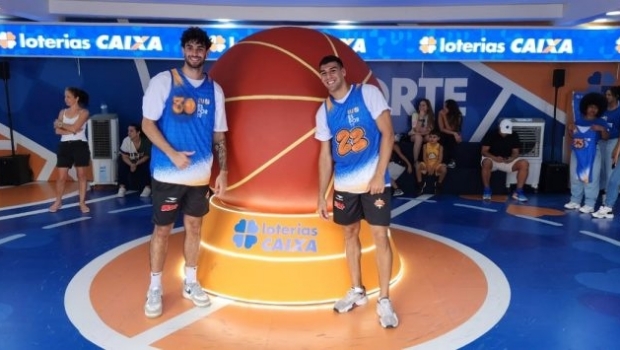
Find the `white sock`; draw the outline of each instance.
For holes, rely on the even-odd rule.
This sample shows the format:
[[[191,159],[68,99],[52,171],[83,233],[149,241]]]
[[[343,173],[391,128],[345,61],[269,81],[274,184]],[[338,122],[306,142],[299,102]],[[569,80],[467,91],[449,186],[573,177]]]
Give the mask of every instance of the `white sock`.
[[[196,275],[197,269],[198,268],[194,266],[194,267],[185,266],[185,284],[194,283],[197,281]]]
[[[150,280],[150,285],[149,289],[158,289],[162,290],[162,286],[161,279],[162,273],[160,272],[157,273],[151,272],[150,276],[151,282]]]
[[[353,288],[354,292],[358,293],[362,293],[366,290],[363,287],[359,286],[354,286]]]

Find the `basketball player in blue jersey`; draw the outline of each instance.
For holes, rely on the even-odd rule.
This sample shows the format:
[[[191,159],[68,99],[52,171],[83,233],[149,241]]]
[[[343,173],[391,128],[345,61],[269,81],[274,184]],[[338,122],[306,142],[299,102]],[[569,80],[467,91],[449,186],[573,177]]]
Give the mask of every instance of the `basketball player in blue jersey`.
[[[184,214],[185,240],[184,244],[185,276],[182,292],[184,297],[192,301],[196,306],[205,307],[210,305],[209,297],[198,282],[196,275],[201,237],[200,232],[203,216],[207,214],[209,186],[214,148],[221,171],[215,181],[214,195],[221,195],[227,186],[227,169],[225,135],[227,126],[222,88],[202,71],[211,43],[205,31],[197,27],[192,27],[183,32],[181,44],[185,62],[181,69],[174,69],[160,73],[151,80],[143,98],[143,115],[142,128],[153,144],[151,155],[153,221],[155,226],[150,243],[150,260],[151,280],[144,309],[146,316],[152,318],[162,315],[162,274],[170,233],[179,211]]]
[[[334,197],[333,202],[334,222],[343,226],[346,246],[346,257],[352,283],[352,287],[343,299],[337,301],[334,306],[334,310],[341,313],[350,311],[355,305],[363,305],[368,301],[362,281],[360,262],[361,248],[359,237],[361,219],[365,219],[370,225],[376,246],[380,291],[377,307],[380,323],[385,328],[398,327],[398,320],[389,298],[389,281],[392,268],[392,253],[387,234],[391,216],[390,201],[390,180],[387,168],[392,151],[394,136],[389,107],[380,90],[374,86],[366,84],[358,85],[349,85],[346,80],[346,71],[340,58],[333,56],[326,56],[320,61],[319,68],[320,78],[331,96],[321,105],[316,114],[316,131],[315,138],[321,141],[319,160],[319,185],[318,208],[319,215],[325,219],[329,218],[326,199],[330,178],[334,173]]]

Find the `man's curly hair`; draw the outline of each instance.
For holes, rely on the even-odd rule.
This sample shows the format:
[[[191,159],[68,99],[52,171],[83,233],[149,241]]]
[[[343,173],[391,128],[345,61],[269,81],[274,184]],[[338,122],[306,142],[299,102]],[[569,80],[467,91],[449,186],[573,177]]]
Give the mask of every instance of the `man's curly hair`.
[[[202,29],[198,27],[190,27],[184,31],[181,38],[181,47],[183,47],[189,42],[194,42],[198,44],[203,45],[208,49],[210,48],[212,43],[209,37],[206,32]]]

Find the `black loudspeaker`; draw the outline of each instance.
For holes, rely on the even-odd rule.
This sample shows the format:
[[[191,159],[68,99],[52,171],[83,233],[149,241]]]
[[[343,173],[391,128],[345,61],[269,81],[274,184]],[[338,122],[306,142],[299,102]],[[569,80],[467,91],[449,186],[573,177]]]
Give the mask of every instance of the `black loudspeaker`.
[[[10,78],[10,74],[9,63],[6,61],[2,62],[0,62],[0,79],[5,80],[9,80]]]
[[[562,87],[564,86],[565,82],[565,69],[554,69],[553,72],[553,87],[557,88]]]
[[[15,186],[30,182],[32,182],[33,174],[29,164],[30,154],[25,155],[17,155],[0,157],[0,186]]]
[[[539,184],[539,191],[546,193],[567,193],[569,186],[569,166],[568,164],[553,162],[542,162]]]

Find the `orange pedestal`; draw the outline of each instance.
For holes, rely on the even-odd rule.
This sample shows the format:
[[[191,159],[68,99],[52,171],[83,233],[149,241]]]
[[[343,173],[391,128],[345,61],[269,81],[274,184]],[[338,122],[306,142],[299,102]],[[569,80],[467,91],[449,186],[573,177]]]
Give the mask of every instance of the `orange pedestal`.
[[[211,198],[210,212],[203,221],[202,232],[202,251],[198,278],[206,290],[213,294],[236,300],[254,303],[281,305],[300,305],[332,302],[344,295],[351,285],[345,257],[345,249],[342,228],[331,221],[323,220],[316,214],[299,215],[258,213],[239,211],[226,206],[216,198]],[[368,293],[379,292],[375,248],[369,226],[363,221],[360,234],[362,249],[361,267],[364,284]],[[402,270],[399,256],[390,237],[393,256],[391,284],[397,280]]]

